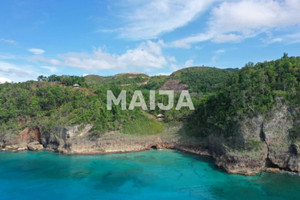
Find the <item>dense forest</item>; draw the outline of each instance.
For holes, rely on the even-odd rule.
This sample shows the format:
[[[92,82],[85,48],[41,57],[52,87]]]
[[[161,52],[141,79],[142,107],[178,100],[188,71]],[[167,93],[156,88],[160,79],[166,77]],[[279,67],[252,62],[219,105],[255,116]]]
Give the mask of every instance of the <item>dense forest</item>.
[[[238,121],[244,118],[267,112],[278,99],[289,105],[299,106],[300,98],[300,57],[289,57],[285,54],[281,59],[255,64],[249,63],[240,69],[221,69],[206,67],[193,67],[180,70],[168,76],[148,76],[144,74],[135,73],[121,74],[109,77],[90,75],[85,77],[52,75],[48,77],[39,76],[36,81],[31,81],[20,83],[6,83],[0,85],[0,134],[15,135],[28,126],[37,126],[42,133],[55,131],[55,127],[64,126],[93,124],[92,135],[97,136],[109,131],[117,130],[129,134],[153,134],[161,131],[171,123],[186,123],[187,132],[199,136],[205,136],[211,133],[217,133],[228,137],[233,133]],[[127,107],[135,90],[142,90],[147,104],[149,106],[149,90],[157,90],[170,80],[176,80],[181,84],[185,84],[192,94],[192,99],[196,110],[192,111],[185,108],[179,111],[174,108],[168,111],[162,111],[158,109],[145,111],[138,109],[122,111],[120,106],[113,106],[112,112],[106,109],[106,90],[112,90],[116,97],[123,90],[127,90]],[[156,102],[167,102],[166,96],[157,95]],[[160,113],[164,114],[164,121],[159,121],[154,118]],[[299,137],[296,126],[294,137]],[[175,94],[175,102],[179,99],[179,94]],[[73,84],[78,84],[81,88],[74,88]]]
[[[278,60],[254,64],[250,62],[241,69],[237,71],[228,79],[227,86],[203,98],[196,112],[192,115],[188,124],[189,129],[196,135],[205,136],[211,133],[222,135],[228,138],[234,134],[240,121],[246,118],[250,118],[259,115],[266,115],[271,109],[276,102],[287,105],[292,106],[296,108],[300,106],[300,57],[288,57],[286,53],[282,58]],[[300,131],[299,126],[295,125],[295,129],[293,137],[300,137]],[[296,114],[294,117],[299,119]]]

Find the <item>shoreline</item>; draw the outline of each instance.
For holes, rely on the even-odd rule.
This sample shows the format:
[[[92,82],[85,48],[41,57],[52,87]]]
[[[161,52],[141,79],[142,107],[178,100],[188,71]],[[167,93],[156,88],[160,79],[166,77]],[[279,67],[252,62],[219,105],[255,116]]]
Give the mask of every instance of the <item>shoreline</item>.
[[[258,173],[233,173],[227,170],[223,167],[216,164],[216,160],[213,155],[212,155],[207,151],[209,150],[203,151],[196,151],[191,148],[189,150],[187,147],[183,147],[179,145],[174,145],[173,147],[161,148],[151,148],[153,147],[134,150],[111,151],[101,152],[83,152],[79,153],[77,152],[61,151],[48,148],[45,148],[41,150],[31,150],[27,149],[19,150],[7,150],[1,149],[0,152],[9,152],[16,153],[25,152],[23,153],[32,152],[45,152],[47,151],[51,153],[55,153],[59,155],[72,156],[96,156],[100,155],[119,154],[133,153],[140,152],[155,150],[157,151],[164,150],[176,151],[184,154],[198,156],[196,157],[211,159],[214,163],[217,169],[222,171],[228,174],[235,174],[247,176],[251,176],[256,175],[262,172],[269,173],[286,173],[292,175],[296,175],[300,176],[300,172],[294,172],[281,169],[277,168],[267,167],[262,168]]]
[[[239,174],[249,176],[255,175],[263,171],[276,173],[283,172],[292,172],[292,170],[280,168],[275,166],[268,165],[265,159],[267,158],[266,151],[263,151],[254,158],[246,154],[238,154],[228,151],[219,152],[220,149],[215,148],[219,146],[211,146],[207,140],[186,135],[180,131],[180,127],[172,127],[161,133],[150,135],[135,135],[125,134],[118,132],[102,135],[96,138],[90,138],[82,136],[62,137],[55,137],[55,139],[40,137],[39,140],[28,140],[24,141],[12,139],[2,139],[0,146],[0,151],[8,151],[15,152],[28,150],[29,151],[41,151],[46,150],[60,154],[67,155],[102,155],[124,153],[131,153],[135,152],[148,151],[152,149],[163,150],[175,150],[180,152],[205,158],[213,159],[216,166],[230,174]]]
[[[72,156],[95,156],[106,155],[119,154],[134,153],[148,151],[176,151],[184,154],[198,156],[196,157],[211,159],[211,161],[215,162],[215,160],[213,156],[212,155],[208,155],[200,154],[190,151],[186,150],[183,150],[179,148],[173,147],[175,148],[164,148],[154,149],[154,148],[138,150],[134,151],[123,151],[95,153],[67,153],[46,149],[37,151],[27,150],[22,150],[18,151],[12,150],[0,150],[0,153],[3,152],[19,153],[24,152],[22,153],[35,152],[43,152],[56,153],[57,155]],[[222,171],[228,174],[236,175],[251,176],[259,174],[263,172],[265,173],[280,174],[284,174],[295,175],[300,176],[300,172],[297,172],[289,171],[277,168],[266,167],[259,172],[259,173],[248,175],[249,174],[237,173],[232,173],[228,172],[225,168],[217,166],[216,163],[214,163],[217,169]]]

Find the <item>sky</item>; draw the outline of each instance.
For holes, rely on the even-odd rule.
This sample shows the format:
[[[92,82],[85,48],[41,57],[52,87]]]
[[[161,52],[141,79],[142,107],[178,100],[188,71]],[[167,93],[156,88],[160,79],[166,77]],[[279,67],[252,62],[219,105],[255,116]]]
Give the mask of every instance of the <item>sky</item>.
[[[105,76],[129,72],[143,72],[150,75],[169,74],[179,69],[192,66],[208,66],[222,68],[240,68],[250,61],[256,63],[280,58],[285,51],[290,56],[300,56],[300,0],[294,0],[151,0],[17,0],[0,0],[0,82],[19,82],[36,79],[39,75],[74,75],[83,76],[89,74],[94,74]]]

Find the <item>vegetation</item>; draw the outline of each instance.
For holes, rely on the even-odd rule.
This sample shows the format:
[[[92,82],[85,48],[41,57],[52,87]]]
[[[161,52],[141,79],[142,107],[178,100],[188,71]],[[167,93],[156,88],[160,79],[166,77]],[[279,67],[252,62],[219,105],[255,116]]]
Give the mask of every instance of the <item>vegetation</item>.
[[[208,67],[189,67],[191,68],[186,68],[175,72],[171,74],[171,78],[174,79],[178,80],[182,83],[187,84],[191,93],[195,92],[196,93],[200,93],[204,94],[218,91],[220,88],[224,86],[224,85],[235,70],[224,70],[216,68]]]
[[[12,135],[29,126],[38,126],[42,133],[54,133],[56,127],[79,124],[93,124],[92,134],[97,136],[109,131],[120,131],[127,134],[152,134],[163,131],[166,124],[181,122],[185,123],[188,131],[197,136],[206,136],[212,133],[230,139],[235,133],[240,120],[260,114],[264,115],[277,101],[296,107],[300,107],[300,57],[289,57],[285,54],[281,59],[273,61],[254,64],[249,62],[244,68],[224,70],[215,68],[203,67],[193,67],[180,70],[168,76],[158,76],[150,77],[144,74],[134,73],[122,74],[106,77],[91,75],[85,77],[52,75],[48,77],[39,76],[37,81],[32,81],[11,84],[7,83],[0,85],[0,133]],[[142,90],[147,105],[149,105],[149,90],[159,90],[169,79],[175,79],[188,86],[190,93],[196,94],[192,98],[196,110],[192,111],[186,108],[179,111],[175,110],[175,106],[170,111],[162,111],[158,109],[145,111],[138,109],[122,111],[120,106],[114,106],[110,112],[106,107],[106,90],[112,90],[116,97],[125,88],[127,92],[127,108],[135,90]],[[290,133],[291,139],[299,138],[299,125],[296,124]],[[251,149],[259,148],[259,141],[251,141],[246,145]],[[156,93],[156,102],[167,102],[167,96],[160,96]],[[154,118],[159,114],[163,114],[165,118],[162,122]],[[175,94],[175,105],[180,95]],[[73,88],[73,84],[79,84],[80,88]]]
[[[62,85],[53,85],[47,82],[27,82],[15,84],[4,84],[0,85],[0,101],[1,105],[0,109],[0,132],[5,134],[8,130],[17,135],[18,131],[26,126],[37,126],[45,132],[50,132],[54,131],[55,127],[78,124],[94,124],[92,131],[96,134],[101,134],[107,131],[118,130],[123,130],[123,127],[130,127],[126,124],[145,119],[145,113],[140,112],[138,109],[130,111],[121,111],[120,106],[114,106],[110,112],[106,108],[106,91],[110,88],[117,96],[121,90],[119,86],[107,88],[103,86],[76,89],[72,87],[66,87]],[[144,124],[143,133],[153,132],[150,126]],[[159,126],[160,122],[153,120],[145,120],[146,123]],[[128,92],[128,99],[131,99],[132,92]],[[129,133],[128,128],[124,132]],[[155,128],[153,130],[159,130]]]
[[[275,61],[253,64],[254,63],[249,63],[243,68],[234,73],[228,81],[227,86],[212,94],[202,98],[202,102],[189,121],[187,128],[196,135],[205,136],[211,133],[224,136],[226,138],[232,137],[236,132],[239,121],[246,118],[255,116],[259,114],[264,115],[270,110],[275,103],[279,101],[289,105],[298,107],[300,103],[300,57],[289,57],[285,54],[282,58]]]
[[[142,85],[147,81],[149,80],[149,76],[145,75],[147,74],[139,73],[127,73],[123,74],[118,74],[114,76],[103,77],[95,75],[89,75],[84,77],[87,83],[99,84],[111,86],[112,85],[126,86],[133,85]]]
[[[38,81],[42,81],[53,82],[61,84],[67,86],[71,86],[75,84],[79,84],[81,86],[87,86],[86,82],[84,78],[85,77],[73,76],[64,75],[62,76],[52,75],[48,77],[42,75],[38,77]]]

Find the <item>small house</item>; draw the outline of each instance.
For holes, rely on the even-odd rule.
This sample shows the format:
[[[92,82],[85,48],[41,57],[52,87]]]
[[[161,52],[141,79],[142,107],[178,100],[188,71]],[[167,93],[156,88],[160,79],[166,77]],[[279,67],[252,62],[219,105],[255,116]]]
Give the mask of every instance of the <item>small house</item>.
[[[164,115],[163,114],[159,114],[155,117],[157,117],[157,119],[163,119],[164,117]]]
[[[73,87],[74,88],[78,89],[80,86],[79,84],[74,84]]]

